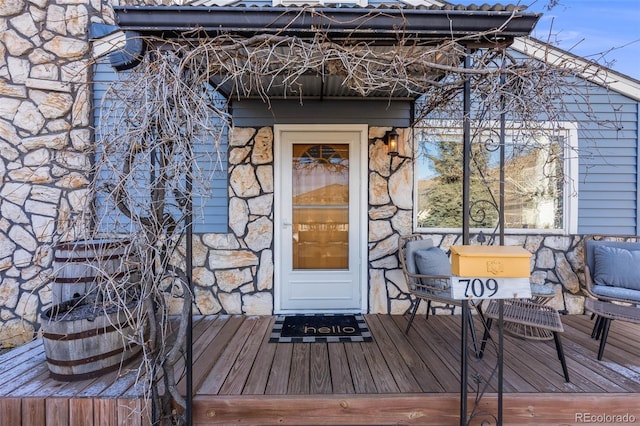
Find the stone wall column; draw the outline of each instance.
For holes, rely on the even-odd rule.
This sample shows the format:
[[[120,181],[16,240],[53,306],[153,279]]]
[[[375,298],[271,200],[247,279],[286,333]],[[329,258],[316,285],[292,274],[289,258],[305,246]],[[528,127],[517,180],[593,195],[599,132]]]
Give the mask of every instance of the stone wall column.
[[[399,236],[412,233],[413,185],[413,161],[409,158],[392,157],[388,155],[384,139],[386,132],[392,129],[388,127],[369,127],[369,140],[368,222],[369,300],[369,313],[389,314],[405,313],[411,307],[411,300],[408,294],[406,283],[399,267],[397,252]],[[407,146],[410,139],[410,129],[396,129],[400,136],[401,144]]]
[[[86,186],[91,157],[90,59],[87,31],[91,16],[100,16],[101,2],[86,0],[1,0],[0,5],[0,176],[1,180],[0,197],[0,345],[8,346],[22,343],[31,339],[38,327],[38,313],[51,301],[49,281],[52,260],[51,246],[56,240],[70,238],[69,219],[87,207]]]
[[[230,131],[228,159],[229,193],[229,234],[202,234],[194,239],[194,257],[195,311],[202,314],[220,314],[272,315],[273,311],[273,178],[273,132],[271,127],[257,128],[235,128]]]

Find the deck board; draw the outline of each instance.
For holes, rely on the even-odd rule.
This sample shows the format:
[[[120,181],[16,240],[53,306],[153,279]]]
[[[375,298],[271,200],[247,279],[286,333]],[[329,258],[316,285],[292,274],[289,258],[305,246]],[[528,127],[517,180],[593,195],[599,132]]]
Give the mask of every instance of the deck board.
[[[399,393],[400,390],[395,381],[390,367],[386,362],[382,353],[377,345],[372,345],[369,343],[361,343],[361,348],[363,351],[378,393]]]
[[[332,386],[326,393],[345,394],[351,394],[355,393],[353,378],[350,370],[349,361],[345,347],[345,343],[339,343],[335,344],[325,344],[324,346],[328,352],[329,358],[328,357],[330,371],[330,375]],[[348,343],[349,347],[355,343]]]
[[[433,378],[440,386],[443,391],[448,392],[456,392],[459,388],[459,381],[452,373],[449,369],[448,364],[440,357],[433,350],[429,343],[429,338],[425,341],[420,333],[412,333],[411,337],[405,336],[406,342],[412,346],[418,357],[428,363],[428,365],[433,374]],[[400,330],[405,330],[407,321],[398,315],[391,318]]]
[[[194,384],[194,416],[197,425],[218,424],[360,424],[405,424],[436,425],[459,424],[460,316],[443,315],[417,318],[408,334],[403,333],[408,319],[402,316],[364,315],[373,336],[373,342],[331,343],[268,343],[274,317],[211,316],[194,318],[193,334]],[[600,410],[609,414],[628,413],[640,420],[640,408],[636,403],[640,388],[640,326],[613,321],[603,361],[596,360],[599,342],[590,337],[592,323],[586,315],[562,316],[565,332],[561,335],[572,383],[565,383],[553,341],[529,341],[505,335],[504,360],[505,424],[548,424],[575,423],[574,414],[580,410]],[[0,424],[149,425],[134,411],[142,406],[140,386],[136,384],[135,366],[94,379],[76,382],[60,382],[49,378],[41,341],[34,341],[0,357],[0,409],[4,415]],[[496,357],[494,342],[489,344],[482,362],[470,358],[470,372],[485,376]],[[497,384],[487,383],[487,392],[478,409],[495,410]],[[178,364],[175,373],[181,375],[185,364]]]
[[[604,367],[609,367],[607,360],[626,368],[625,375],[631,375],[637,377],[640,381],[640,364],[631,362],[639,357],[637,350],[640,346],[640,342],[637,338],[638,330],[638,325],[614,320],[611,326],[604,353],[603,359],[604,363],[598,363]],[[594,347],[596,352],[599,342],[590,337],[593,324],[593,321],[571,321],[565,327],[569,333],[574,344],[573,348],[580,348],[580,353],[583,353],[587,358],[590,352],[588,348]],[[630,374],[633,370],[636,374]]]
[[[218,335],[227,322],[228,317],[219,316],[209,320],[200,317],[195,325],[192,338],[193,346],[192,354],[193,364],[192,372],[193,378],[192,385],[194,389],[198,388],[207,375],[216,359],[212,353],[208,349],[212,342]],[[186,394],[186,378],[182,375],[178,383],[177,388],[182,395]],[[184,360],[181,359],[178,364],[176,370],[184,369]]]
[[[333,392],[332,383],[332,376],[330,366],[328,347],[327,343],[314,343],[309,345],[309,394],[330,394]]]
[[[257,351],[262,341],[265,334],[269,332],[270,320],[266,317],[261,318],[253,318],[245,322],[255,321],[248,335],[246,340],[235,357],[233,363],[226,380],[220,389],[220,394],[228,394],[232,395],[241,394],[256,356]]]
[[[379,318],[388,335],[395,343],[396,348],[404,363],[406,364],[418,383],[422,392],[442,392],[445,390],[436,379],[432,369],[426,364],[424,359],[420,357],[405,335],[397,326],[393,321],[392,316],[380,316]]]
[[[368,316],[366,320],[372,333],[375,337],[373,344],[377,345],[380,349],[380,353],[384,354],[386,364],[389,365],[391,373],[400,392],[404,393],[421,392],[421,386],[413,375],[408,365],[400,361],[402,357],[393,341],[384,328],[378,316]]]
[[[439,374],[444,375],[441,379],[441,383],[446,382],[445,388],[447,392],[458,392],[460,387],[458,375],[459,369],[459,361],[455,361],[454,357],[458,357],[459,348],[452,353],[448,342],[437,334],[436,328],[430,326],[435,322],[429,323],[422,318],[416,318],[412,327],[407,334],[409,341],[414,342],[416,346],[420,346],[425,353],[434,369],[438,368]],[[396,321],[401,328],[405,330],[407,321],[401,317],[397,317]],[[417,327],[416,322],[419,324]]]
[[[261,343],[247,379],[244,389],[244,394],[264,394],[268,380],[271,367],[273,363],[277,345],[269,343],[270,335],[270,330],[275,321],[275,317],[267,317],[268,319],[267,331],[263,337]]]
[[[376,393],[376,386],[370,369],[368,365],[366,356],[364,354],[361,343],[353,343],[347,346],[349,347],[343,346],[347,355],[349,367],[355,393],[361,394]]]
[[[202,376],[193,376],[195,377],[204,377],[200,386],[195,388],[206,394],[215,394],[219,390],[232,366],[232,362],[241,349],[251,329],[253,324],[246,322],[240,317],[230,317],[220,332],[206,349],[207,353],[203,360],[204,365],[198,369],[204,374]]]
[[[274,361],[269,373],[269,377],[265,393],[269,395],[283,395],[287,393],[293,352],[293,344],[286,344],[284,345],[277,345],[275,353]]]
[[[289,375],[288,394],[293,395],[300,395],[309,394],[310,378],[310,350],[311,344],[301,343],[294,343],[291,361],[291,366]]]

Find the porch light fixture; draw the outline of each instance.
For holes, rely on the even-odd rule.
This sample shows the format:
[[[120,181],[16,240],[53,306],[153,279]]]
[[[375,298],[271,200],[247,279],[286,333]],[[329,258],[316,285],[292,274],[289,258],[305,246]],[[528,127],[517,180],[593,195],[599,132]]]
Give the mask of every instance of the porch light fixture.
[[[394,157],[399,156],[398,147],[398,143],[399,135],[394,128],[391,131],[387,132],[385,136],[386,138],[387,152],[389,156]]]
[[[386,133],[384,138],[384,142],[387,146],[387,154],[391,157],[391,161],[395,157],[402,159],[410,159],[411,157],[403,155],[400,155],[399,150],[399,135],[394,128],[392,130]]]

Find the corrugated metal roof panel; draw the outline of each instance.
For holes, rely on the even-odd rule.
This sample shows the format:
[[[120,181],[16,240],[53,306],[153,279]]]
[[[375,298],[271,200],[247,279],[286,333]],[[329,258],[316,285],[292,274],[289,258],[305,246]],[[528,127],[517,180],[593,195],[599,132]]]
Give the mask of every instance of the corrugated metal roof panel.
[[[426,41],[466,37],[469,42],[475,36],[485,39],[483,35],[489,33],[502,39],[528,35],[541,15],[528,13],[486,10],[435,10],[388,8],[369,9],[365,8],[317,7],[296,8],[274,7],[247,7],[141,6],[121,6],[114,9],[119,27],[123,30],[137,31],[144,34],[161,34],[166,37],[173,33],[194,32],[214,34],[226,33],[243,36],[270,34],[308,38],[320,34],[331,39],[370,40],[395,44],[400,30],[405,39]]]
[[[193,38],[227,34],[233,37],[278,36],[304,41],[316,40],[319,36],[346,47],[367,45],[383,52],[388,48],[390,53],[397,52],[399,40],[409,49],[428,49],[428,45],[433,45],[459,38],[470,44],[478,42],[485,44],[494,42],[504,47],[513,38],[529,34],[541,15],[530,13],[512,13],[507,11],[510,6],[470,5],[462,10],[454,6],[446,11],[439,9],[362,8],[322,7],[313,8],[172,6],[168,7],[134,6],[114,7],[120,28],[144,35],[150,34],[169,37],[187,34]],[[415,69],[407,70],[400,68],[396,70],[399,78],[379,78],[380,86],[360,88],[356,82],[346,80],[344,68],[338,66],[335,71],[328,69],[314,69],[313,63],[305,69],[294,71],[306,73],[293,79],[285,73],[291,71],[290,62],[268,61],[275,71],[282,72],[275,77],[252,74],[250,78],[262,78],[262,83],[251,86],[250,81],[222,82],[227,77],[213,78],[218,81],[221,89],[230,96],[282,98],[298,97],[311,98],[356,97],[408,99],[420,97],[422,90],[441,77],[441,70],[429,64],[439,61],[422,57]],[[441,64],[459,67],[460,57],[453,50],[451,55],[442,55]],[[381,66],[402,66],[404,62],[382,57]],[[327,67],[327,62],[319,59],[317,67]],[[367,70],[362,73],[373,74],[387,70]],[[338,63],[346,57],[339,52]]]
[[[392,7],[408,9],[452,10],[465,11],[521,11],[526,9],[526,6],[515,4],[489,4],[485,3],[480,5],[474,4],[467,5],[450,3],[446,2],[429,0],[406,1],[398,0],[369,0],[365,8],[383,8]],[[267,7],[273,7],[272,0],[187,0],[182,4],[194,6],[206,6],[210,7],[219,6],[250,7],[254,6]],[[302,6],[306,5],[310,6],[319,5],[326,7],[346,8],[355,7],[364,7],[357,4],[355,0],[346,0],[345,2],[333,3],[326,3],[321,0],[300,0],[296,2],[296,6]]]

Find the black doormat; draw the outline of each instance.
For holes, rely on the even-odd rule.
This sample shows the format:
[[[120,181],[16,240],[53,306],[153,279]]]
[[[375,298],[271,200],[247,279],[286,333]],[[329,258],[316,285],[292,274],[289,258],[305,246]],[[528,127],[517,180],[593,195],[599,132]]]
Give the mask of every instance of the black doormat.
[[[373,340],[371,334],[362,315],[349,315],[337,314],[331,315],[311,314],[309,315],[296,315],[278,316],[274,325],[269,342],[274,343],[303,343],[324,342],[328,343],[335,342],[364,342]]]

